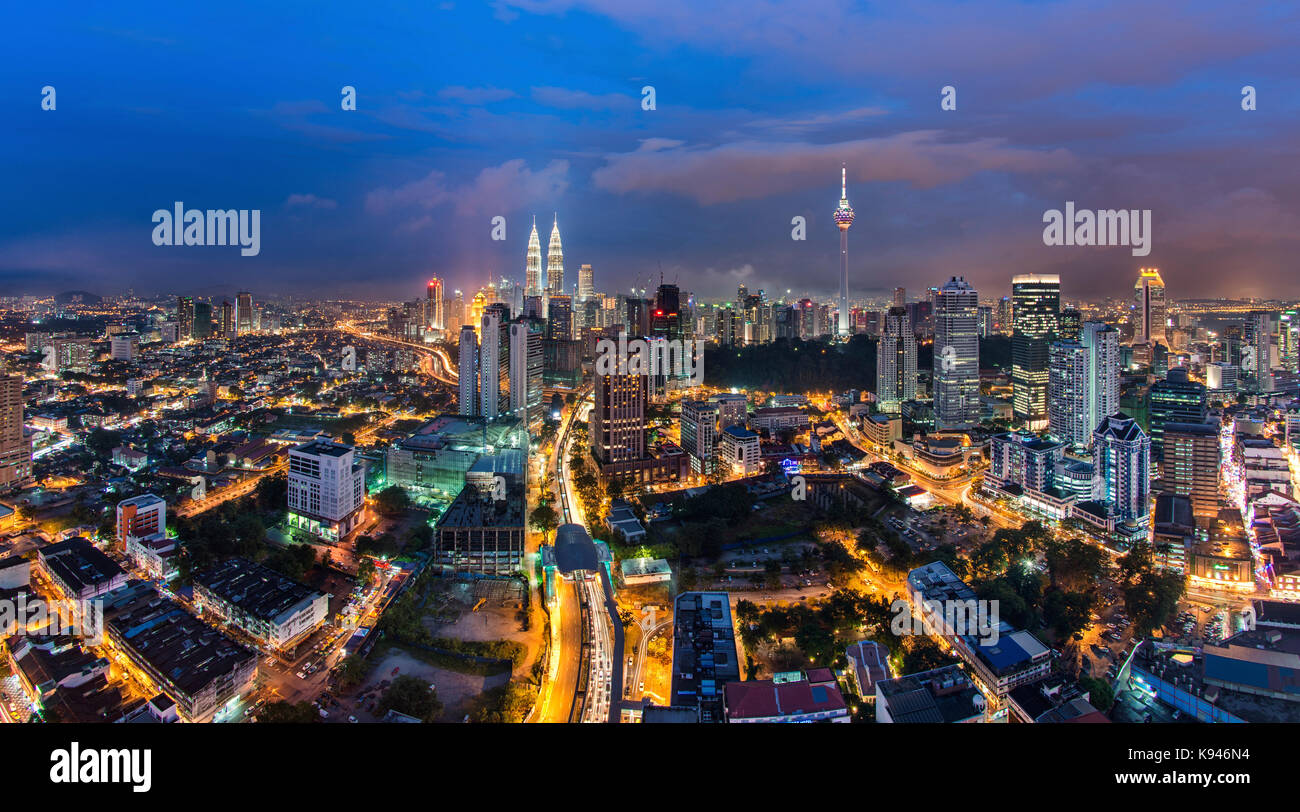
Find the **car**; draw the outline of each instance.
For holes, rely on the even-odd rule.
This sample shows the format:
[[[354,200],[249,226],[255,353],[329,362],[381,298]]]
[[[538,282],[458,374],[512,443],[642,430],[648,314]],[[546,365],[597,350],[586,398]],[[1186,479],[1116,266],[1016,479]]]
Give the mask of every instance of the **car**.
[[[639,691],[643,691],[645,690],[645,686],[643,681],[639,683],[638,688]]]
[[[348,716],[348,722],[351,723],[358,723],[358,719],[353,715]]]
[[[307,676],[306,673],[301,670],[297,672],[296,676],[300,679],[301,679],[305,680]]]
[[[329,711],[324,708],[319,709],[319,713],[322,718],[329,718]]]

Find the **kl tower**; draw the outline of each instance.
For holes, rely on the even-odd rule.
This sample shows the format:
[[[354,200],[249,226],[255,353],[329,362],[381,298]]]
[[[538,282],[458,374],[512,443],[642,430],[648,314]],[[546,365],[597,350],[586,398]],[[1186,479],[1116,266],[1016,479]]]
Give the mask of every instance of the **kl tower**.
[[[838,335],[847,336],[851,334],[848,298],[847,237],[847,233],[854,220],[854,211],[847,200],[846,185],[846,167],[842,163],[842,181],[841,198],[833,216],[835,222],[840,232],[840,290],[838,308]]]

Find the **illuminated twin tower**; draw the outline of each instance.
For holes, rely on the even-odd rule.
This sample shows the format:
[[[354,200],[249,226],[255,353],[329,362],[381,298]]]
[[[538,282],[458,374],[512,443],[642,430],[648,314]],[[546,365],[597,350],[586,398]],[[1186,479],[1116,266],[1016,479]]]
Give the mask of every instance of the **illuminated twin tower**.
[[[840,289],[838,305],[838,334],[845,337],[851,333],[849,305],[848,301],[847,233],[854,220],[855,214],[847,199],[846,184],[846,166],[842,163],[842,181],[841,198],[833,216],[835,222],[840,231]]]
[[[564,290],[563,250],[558,225],[558,216],[553,223],[553,227],[549,240],[545,278],[542,280],[541,253],[540,242],[534,217],[526,253],[526,295],[548,295],[562,294]]]

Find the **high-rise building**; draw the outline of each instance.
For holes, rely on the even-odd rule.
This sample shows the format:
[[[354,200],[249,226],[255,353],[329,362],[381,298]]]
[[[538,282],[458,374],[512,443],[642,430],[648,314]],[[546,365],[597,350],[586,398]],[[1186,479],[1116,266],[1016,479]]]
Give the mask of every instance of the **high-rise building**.
[[[1207,423],[1188,423],[1170,422],[1163,425],[1163,456],[1160,466],[1159,490],[1164,493],[1188,497],[1198,524],[1205,529],[1217,518],[1219,508],[1218,480],[1221,461],[1218,425]]]
[[[906,290],[903,286],[894,288],[892,304],[893,307],[906,307]]]
[[[553,296],[564,293],[564,275],[563,252],[558,224],[558,216],[556,216],[550,236],[548,246],[545,288]]]
[[[479,414],[490,419],[495,418],[509,411],[510,395],[509,355],[510,341],[508,321],[508,308],[500,302],[486,306],[481,318],[480,341],[478,357],[479,387]]]
[[[1051,345],[1049,353],[1049,430],[1054,437],[1079,447],[1087,447],[1092,440],[1092,431],[1096,426],[1089,423],[1090,418],[1088,405],[1089,375],[1088,352],[1079,341],[1058,341]]]
[[[510,378],[510,408],[513,413],[527,424],[542,417],[541,405],[543,386],[543,336],[544,324],[541,319],[521,318],[510,324],[510,351],[509,356]]]
[[[534,216],[526,253],[525,296],[540,296],[543,292],[541,276],[542,268],[541,251],[539,237]]]
[[[981,408],[979,393],[979,340],[978,293],[963,277],[953,277],[935,293],[934,326],[933,397],[936,425],[938,429],[969,429],[979,424]]]
[[[227,301],[223,301],[221,308],[220,325],[219,329],[222,336],[228,338],[232,337],[236,335],[236,326],[235,309],[231,302]]]
[[[353,447],[331,442],[313,441],[290,450],[288,477],[288,525],[294,533],[305,533],[333,543],[342,540],[357,528],[364,515],[365,487],[364,464],[355,461]]]
[[[1160,459],[1163,451],[1163,441],[1165,426],[1170,423],[1204,423],[1208,417],[1206,387],[1202,384],[1190,380],[1186,368],[1176,367],[1169,370],[1165,379],[1152,385],[1148,395],[1149,408],[1150,443],[1154,459]]]
[[[1243,349],[1243,366],[1249,369],[1253,386],[1251,391],[1265,393],[1274,391],[1272,341],[1274,313],[1258,311],[1250,313],[1245,325],[1245,338],[1248,342],[1248,348]]]
[[[444,307],[443,282],[439,277],[433,277],[428,283],[427,287],[426,308],[426,325],[428,329],[444,330],[446,326]]]
[[[840,201],[832,216],[840,233],[840,290],[838,302],[838,335],[847,337],[851,332],[849,317],[847,248],[847,233],[854,220],[854,211],[847,200],[846,183],[846,167],[842,163],[842,184]]]
[[[681,406],[680,432],[681,446],[691,457],[692,472],[699,474],[706,474],[712,471],[718,435],[718,426],[720,414],[720,405],[715,402],[683,400]]]
[[[1076,340],[1080,339],[1081,323],[1081,312],[1076,308],[1065,308],[1060,311],[1058,327],[1058,339],[1063,340]]]
[[[571,297],[564,295],[553,294],[550,298],[547,319],[547,331],[546,338],[552,341],[567,341],[573,339],[573,311]]]
[[[1105,505],[1109,516],[1119,521],[1139,523],[1150,514],[1150,441],[1136,421],[1121,412],[1103,419],[1094,432],[1093,449],[1093,498]]]
[[[1165,286],[1158,269],[1154,268],[1141,268],[1135,285],[1134,344],[1144,344],[1160,343],[1168,345],[1166,333],[1167,317],[1166,313]]]
[[[594,407],[591,412],[589,433],[592,452],[597,461],[604,465],[641,459],[645,457],[645,409],[647,401],[647,376],[639,374],[594,375]]]
[[[194,301],[192,297],[186,296],[179,296],[177,300],[177,311],[176,318],[178,330],[178,340],[187,340],[193,337],[195,320]]]
[[[585,303],[595,295],[594,287],[594,273],[591,264],[584,264],[580,266],[578,274],[578,300]]]
[[[23,378],[21,374],[0,375],[0,493],[12,491],[29,484],[33,480],[32,461],[32,439],[24,435],[24,421]]]
[[[164,537],[166,530],[166,501],[153,493],[147,493],[120,501],[116,507],[116,517],[117,539],[123,552],[127,551],[130,536],[139,539]]]
[[[475,416],[479,414],[477,406],[478,386],[477,374],[478,362],[478,338],[474,327],[465,324],[461,329],[459,345],[458,371],[459,395],[459,414],[466,416]]]
[[[194,305],[194,315],[193,330],[192,334],[195,339],[205,339],[211,336],[213,324],[212,311],[212,305],[208,302],[196,302]]]
[[[654,307],[651,317],[651,333],[653,337],[673,340],[682,338],[682,327],[680,311],[680,293],[678,287],[672,284],[661,284],[657,290]]]
[[[877,398],[882,411],[899,411],[901,402],[916,398],[917,369],[916,365],[917,351],[916,338],[904,308],[892,307],[887,315],[884,330],[877,346]]]
[[[1080,324],[1080,342],[1086,350],[1088,368],[1087,375],[1087,424],[1089,433],[1099,425],[1102,419],[1120,411],[1120,362],[1119,331],[1101,322],[1089,321]]]
[[[1022,274],[1012,278],[1013,317],[1012,360],[1013,414],[1026,428],[1037,430],[1046,427],[1048,420],[1047,394],[1049,374],[1050,346],[1057,336],[1060,305],[1060,278],[1054,274]]]
[[[254,310],[251,292],[243,291],[236,294],[235,328],[238,334],[247,334],[254,331]]]

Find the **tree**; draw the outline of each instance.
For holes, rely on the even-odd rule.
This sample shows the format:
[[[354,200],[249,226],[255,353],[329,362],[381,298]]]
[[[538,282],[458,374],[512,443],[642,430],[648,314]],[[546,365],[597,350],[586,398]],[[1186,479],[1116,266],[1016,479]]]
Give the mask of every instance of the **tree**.
[[[624,496],[625,486],[622,480],[617,477],[612,477],[606,484],[605,488],[606,494],[611,501],[620,499]]]
[[[390,516],[398,515],[410,508],[410,497],[402,486],[392,485],[380,491],[375,498],[376,509],[383,515]]]
[[[376,709],[378,714],[383,715],[392,710],[408,715],[426,722],[434,722],[441,715],[443,707],[432,687],[422,680],[410,675],[398,675],[392,682],[381,698]]]
[[[95,428],[90,432],[85,441],[86,447],[101,457],[106,456],[121,443],[121,436],[120,432],[99,428]]]
[[[267,704],[258,712],[256,718],[258,723],[278,723],[299,724],[320,722],[319,712],[310,703],[303,701],[296,703],[290,703],[286,701],[275,701]]]
[[[549,539],[549,534],[558,527],[559,522],[558,515],[554,508],[548,504],[542,504],[533,511],[530,517],[530,524],[538,531],[543,533],[544,540]]]
[[[1085,676],[1078,680],[1080,688],[1089,694],[1089,702],[1096,708],[1104,713],[1108,713],[1115,701],[1115,692],[1106,681],[1089,676]]]

